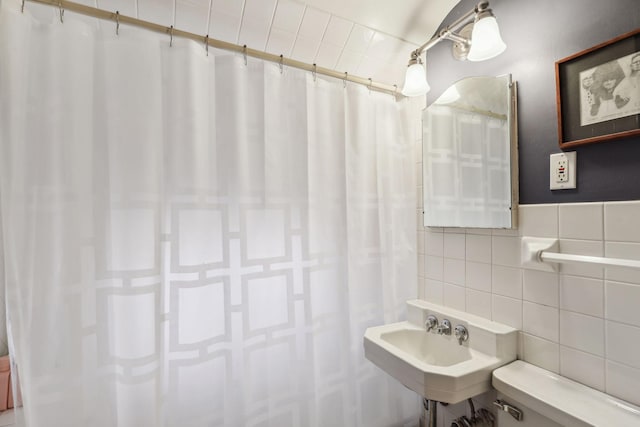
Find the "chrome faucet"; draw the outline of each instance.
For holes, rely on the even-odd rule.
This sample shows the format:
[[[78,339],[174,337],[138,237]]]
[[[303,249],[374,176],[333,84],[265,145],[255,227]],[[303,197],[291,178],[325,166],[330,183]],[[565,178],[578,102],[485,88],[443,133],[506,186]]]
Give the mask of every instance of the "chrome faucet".
[[[436,328],[436,332],[441,335],[451,335],[451,324],[449,320],[447,319],[443,319],[442,323]]]
[[[429,332],[434,328],[438,326],[438,319],[433,315],[429,315],[426,320],[425,323],[425,327],[427,332]]]
[[[455,336],[458,340],[459,345],[462,345],[463,342],[468,340],[469,335],[467,330],[465,326],[461,325],[457,325],[455,328],[454,333]]]

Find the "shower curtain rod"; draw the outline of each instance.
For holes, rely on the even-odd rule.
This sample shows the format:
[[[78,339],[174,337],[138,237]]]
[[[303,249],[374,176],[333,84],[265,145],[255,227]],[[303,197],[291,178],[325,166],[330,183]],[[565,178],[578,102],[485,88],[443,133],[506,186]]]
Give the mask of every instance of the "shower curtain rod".
[[[236,52],[248,56],[280,64],[280,66],[287,66],[300,69],[346,81],[364,85],[369,89],[392,94],[397,98],[404,97],[397,89],[397,85],[374,82],[370,79],[351,75],[326,68],[287,58],[282,55],[277,55],[249,48],[245,45],[239,45],[208,37],[177,29],[172,26],[168,27],[158,24],[123,15],[118,12],[112,12],[65,0],[27,0],[31,2],[53,6],[60,8],[60,19],[63,20],[64,11],[67,10],[95,18],[112,21],[118,26],[124,24],[140,27],[148,30],[168,35],[171,43],[174,36],[193,40],[215,48]],[[26,0],[22,0],[22,8],[24,9]]]

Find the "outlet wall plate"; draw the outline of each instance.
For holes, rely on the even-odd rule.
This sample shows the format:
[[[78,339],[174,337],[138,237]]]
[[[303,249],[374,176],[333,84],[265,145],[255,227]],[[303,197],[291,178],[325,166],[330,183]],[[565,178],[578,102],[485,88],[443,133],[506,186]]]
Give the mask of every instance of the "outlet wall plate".
[[[571,152],[567,152],[555,153],[550,155],[550,190],[567,189],[576,189],[576,174],[577,156],[575,151]]]

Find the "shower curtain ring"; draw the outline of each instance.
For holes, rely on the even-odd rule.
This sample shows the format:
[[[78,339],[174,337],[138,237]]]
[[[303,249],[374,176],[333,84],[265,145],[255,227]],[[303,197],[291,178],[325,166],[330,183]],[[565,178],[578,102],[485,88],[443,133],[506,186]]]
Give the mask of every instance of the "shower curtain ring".
[[[369,84],[368,83],[367,87],[369,91],[369,93],[371,93],[372,85],[372,79],[370,78],[368,78]]]
[[[173,36],[173,32],[174,28],[173,25],[171,25],[169,30],[170,36],[170,47],[172,47]]]
[[[279,64],[280,74],[283,74],[284,67],[283,64],[283,54],[281,54],[280,57]]]
[[[312,76],[314,82],[316,82],[317,71],[317,67],[316,63],[313,63]]]
[[[392,85],[394,86],[394,90],[393,94],[394,98],[397,98],[397,92],[398,88],[397,84]]]
[[[346,88],[348,76],[348,72],[344,72],[343,84],[343,88]]]
[[[209,35],[207,34],[204,39],[205,48],[206,52],[206,56],[210,55],[209,54]]]
[[[64,23],[64,8],[62,6],[62,2],[59,2],[58,4],[59,8],[59,12],[60,22],[63,23]]]
[[[247,44],[243,45],[243,53],[244,63],[246,67],[248,63],[247,58]]]
[[[116,11],[115,20],[116,18],[116,34],[118,37],[119,33],[119,28],[120,24],[119,17],[119,11]]]

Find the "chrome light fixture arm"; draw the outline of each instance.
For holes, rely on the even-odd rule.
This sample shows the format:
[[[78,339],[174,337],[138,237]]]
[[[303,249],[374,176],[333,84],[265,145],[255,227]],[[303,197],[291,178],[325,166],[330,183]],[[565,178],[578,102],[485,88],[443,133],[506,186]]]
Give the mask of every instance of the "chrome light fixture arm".
[[[500,36],[498,27],[488,2],[484,0],[477,4],[474,8],[440,31],[429,40],[411,53],[411,58],[409,62],[402,92],[405,96],[415,96],[424,95],[429,89],[420,55],[446,38],[454,42],[453,55],[456,59],[463,60],[479,61],[491,58],[501,53],[506,47]],[[472,39],[477,39],[476,44],[472,46]]]
[[[455,33],[466,25],[475,21],[477,15],[490,11],[488,1],[481,1],[470,11],[440,31],[428,41],[411,53],[417,56],[420,55],[434,46],[444,39],[448,39],[458,43],[463,43],[470,44],[471,40],[468,38]]]

